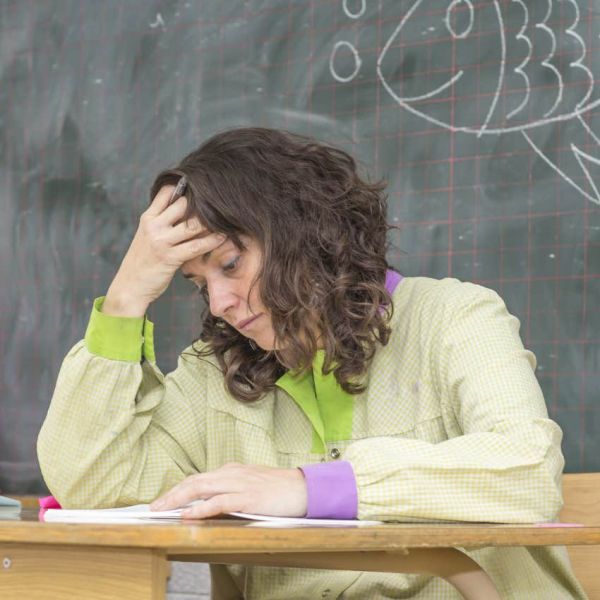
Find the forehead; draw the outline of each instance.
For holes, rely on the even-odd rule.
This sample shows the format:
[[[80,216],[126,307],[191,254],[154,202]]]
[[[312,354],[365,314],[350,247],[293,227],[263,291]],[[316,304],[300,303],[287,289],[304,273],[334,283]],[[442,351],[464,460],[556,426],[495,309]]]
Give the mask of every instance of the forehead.
[[[182,274],[185,278],[192,278],[203,275],[209,268],[220,266],[220,262],[224,257],[227,258],[230,254],[242,252],[258,257],[262,254],[256,241],[249,237],[245,236],[240,236],[240,240],[243,245],[243,249],[238,248],[234,242],[229,238],[223,242],[220,246],[183,264],[180,269]]]
[[[224,254],[229,251],[237,249],[234,243],[229,239],[227,239],[219,246],[211,251],[196,257],[182,264],[180,271],[185,278],[191,278],[196,276],[201,273]]]

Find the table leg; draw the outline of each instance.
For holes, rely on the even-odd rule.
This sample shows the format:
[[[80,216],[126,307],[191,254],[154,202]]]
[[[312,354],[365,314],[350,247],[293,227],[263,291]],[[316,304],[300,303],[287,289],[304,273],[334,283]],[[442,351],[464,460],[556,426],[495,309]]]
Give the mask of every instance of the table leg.
[[[425,548],[423,549],[404,549],[392,552],[382,551],[354,552],[291,553],[245,554],[178,555],[168,556],[172,560],[183,560],[222,564],[236,564],[324,569],[425,574],[443,578],[456,588],[465,600],[502,600],[490,576],[469,556],[455,548]]]
[[[71,600],[76,597],[88,600],[164,600],[166,592],[166,580],[168,564],[165,552],[145,549],[10,543],[0,545],[0,597],[4,600]]]

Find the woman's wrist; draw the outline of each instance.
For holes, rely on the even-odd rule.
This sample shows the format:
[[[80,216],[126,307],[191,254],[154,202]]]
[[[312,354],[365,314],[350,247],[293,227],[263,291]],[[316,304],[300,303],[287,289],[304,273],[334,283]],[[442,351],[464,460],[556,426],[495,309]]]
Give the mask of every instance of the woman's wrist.
[[[117,290],[109,289],[102,306],[102,313],[106,314],[110,316],[135,318],[144,317],[148,308],[149,303]]]

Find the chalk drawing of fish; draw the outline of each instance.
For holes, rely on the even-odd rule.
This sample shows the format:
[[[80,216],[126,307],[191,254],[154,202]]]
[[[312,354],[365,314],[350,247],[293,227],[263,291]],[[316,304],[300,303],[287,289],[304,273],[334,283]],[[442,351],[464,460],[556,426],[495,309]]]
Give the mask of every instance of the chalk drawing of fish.
[[[576,121],[581,125],[586,143],[597,144],[600,156],[600,139],[589,125],[592,110],[600,105],[600,98],[594,91],[594,74],[586,64],[588,49],[580,30],[586,31],[576,0],[417,0],[412,3],[383,47],[377,59],[377,77],[389,96],[403,109],[423,120],[452,132],[484,136],[514,133],[522,136],[541,159],[575,189],[589,200],[600,205],[600,190],[590,173],[590,166],[600,166],[600,159],[581,149],[582,143],[570,142],[569,147],[589,185],[584,188],[565,169],[550,158],[534,135],[535,129],[562,121]],[[339,82],[351,81],[360,70],[362,63],[359,53],[351,42],[338,41],[331,52],[329,65],[331,74]],[[365,12],[367,0],[351,5],[343,0],[344,11],[350,19],[359,19]],[[336,57],[342,51],[353,56],[353,69],[343,76],[336,66]],[[467,102],[472,110],[455,111],[451,108],[458,102]]]

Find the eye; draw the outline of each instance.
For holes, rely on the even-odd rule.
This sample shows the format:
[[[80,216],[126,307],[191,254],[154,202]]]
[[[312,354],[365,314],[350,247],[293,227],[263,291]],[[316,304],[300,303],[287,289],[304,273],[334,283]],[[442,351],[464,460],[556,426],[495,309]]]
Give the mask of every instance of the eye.
[[[201,285],[194,286],[196,287],[196,292],[203,300],[208,301],[208,291],[206,283]]]
[[[227,273],[230,272],[234,271],[238,265],[240,257],[239,255],[233,259],[224,265],[223,264],[222,270]]]

